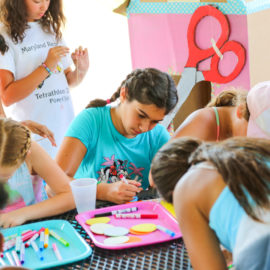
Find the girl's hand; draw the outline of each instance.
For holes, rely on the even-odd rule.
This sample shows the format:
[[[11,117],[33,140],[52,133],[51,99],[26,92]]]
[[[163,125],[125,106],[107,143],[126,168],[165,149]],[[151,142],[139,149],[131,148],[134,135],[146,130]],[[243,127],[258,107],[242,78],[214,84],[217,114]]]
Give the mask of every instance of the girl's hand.
[[[89,59],[88,52],[87,48],[83,49],[81,46],[75,50],[71,55],[72,59],[77,70],[81,73],[85,74],[87,71],[89,67]]]
[[[25,215],[26,214],[22,212],[24,211],[19,211],[22,209],[18,209],[7,213],[0,214],[0,226],[4,228],[7,228],[17,226],[22,224],[26,222],[27,221]]]
[[[131,201],[135,195],[143,189],[139,186],[142,185],[138,182],[133,180],[128,180],[128,184],[123,182],[124,181],[120,181],[110,184],[107,185],[108,189],[107,190],[107,200],[113,202],[117,204],[122,204]]]
[[[52,146],[56,146],[56,144],[55,140],[54,135],[46,126],[30,120],[25,120],[27,121],[22,121],[21,124],[24,125],[30,129],[33,133],[37,134],[42,137],[47,138],[48,138],[52,145]]]
[[[49,51],[46,59],[44,63],[51,71],[54,71],[56,68],[58,63],[61,59],[61,58],[66,56],[69,52],[69,48],[64,46],[55,46],[57,47],[52,47]]]

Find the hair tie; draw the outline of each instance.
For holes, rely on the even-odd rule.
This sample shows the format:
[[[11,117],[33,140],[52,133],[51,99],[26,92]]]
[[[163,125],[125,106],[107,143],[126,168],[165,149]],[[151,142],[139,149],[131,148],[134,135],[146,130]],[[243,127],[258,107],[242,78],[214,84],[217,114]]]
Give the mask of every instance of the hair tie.
[[[108,99],[106,100],[107,104],[110,104],[112,102],[110,101],[112,100]]]

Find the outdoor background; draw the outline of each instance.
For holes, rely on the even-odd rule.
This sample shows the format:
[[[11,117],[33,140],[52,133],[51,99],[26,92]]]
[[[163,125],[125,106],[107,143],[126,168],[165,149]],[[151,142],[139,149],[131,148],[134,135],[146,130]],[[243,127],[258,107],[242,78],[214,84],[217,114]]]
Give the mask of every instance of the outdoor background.
[[[114,93],[127,74],[132,70],[131,63],[130,49],[127,18],[121,15],[112,12],[112,0],[64,0],[64,10],[67,21],[64,33],[64,37],[72,53],[76,47],[81,45],[88,48],[90,63],[89,70],[83,82],[75,88],[71,89],[72,97],[76,115],[94,98],[102,98],[107,99]]]

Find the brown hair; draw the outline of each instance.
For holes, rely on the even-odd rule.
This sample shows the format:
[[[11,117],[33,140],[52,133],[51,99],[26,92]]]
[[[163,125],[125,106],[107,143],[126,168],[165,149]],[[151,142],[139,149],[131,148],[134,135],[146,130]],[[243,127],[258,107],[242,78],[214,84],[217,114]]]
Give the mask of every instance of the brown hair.
[[[121,84],[117,90],[111,97],[108,102],[114,102],[120,95],[121,88],[125,86],[128,101],[136,100],[143,104],[155,104],[159,108],[165,108],[166,114],[172,110],[175,106],[178,100],[177,90],[171,76],[166,73],[156,69],[152,68],[147,68],[143,69],[137,69],[130,73],[126,78]],[[92,101],[88,104],[86,108],[95,107],[102,107],[108,104],[106,100],[97,99]]]
[[[27,23],[27,10],[26,5],[24,0],[1,0],[0,10],[1,10],[0,14],[0,18],[3,23],[7,28],[7,31],[14,43],[22,42],[24,38],[25,30],[29,27]],[[63,13],[62,0],[51,0],[48,9],[44,15],[39,21],[41,25],[43,30],[48,33],[54,33],[58,41],[62,37],[61,28],[65,23],[65,17]]]
[[[244,117],[248,122],[250,115],[247,105],[247,100],[246,102],[247,97],[248,91],[247,91],[240,89],[231,89],[229,90],[225,90],[221,92],[209,102],[206,106],[207,107],[217,107],[230,106],[235,107],[241,105],[239,104],[243,104],[244,106],[243,111],[243,115]]]
[[[191,165],[206,161],[211,162],[217,170],[239,203],[248,215],[257,220],[259,220],[254,210],[254,202],[256,206],[262,207],[270,209],[270,203],[269,199],[270,189],[270,168],[268,162],[270,162],[270,143],[268,140],[260,139],[235,137],[219,142],[206,143],[192,138],[178,138],[168,143],[159,150],[152,162],[151,171],[153,179],[160,193],[167,201],[172,202],[172,193],[177,183],[183,175],[189,169]],[[249,201],[249,196],[252,198],[253,202]]]
[[[31,134],[29,130],[24,126],[13,120],[4,118],[0,118],[0,162],[1,166],[14,166],[18,165],[24,161],[27,153],[30,148],[31,144]]]

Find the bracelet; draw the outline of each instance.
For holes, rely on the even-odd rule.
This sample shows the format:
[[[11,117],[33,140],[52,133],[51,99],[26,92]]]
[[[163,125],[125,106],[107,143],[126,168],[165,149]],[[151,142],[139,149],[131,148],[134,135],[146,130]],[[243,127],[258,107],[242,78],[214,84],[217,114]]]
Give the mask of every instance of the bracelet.
[[[50,77],[53,73],[46,65],[45,63],[42,63],[42,65],[46,70],[49,74]]]

